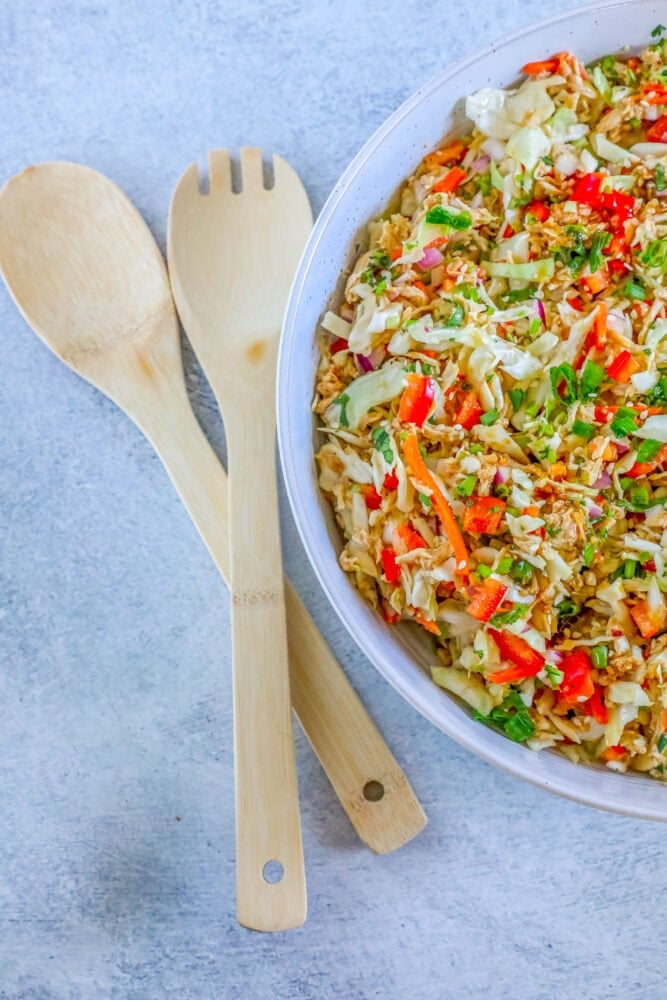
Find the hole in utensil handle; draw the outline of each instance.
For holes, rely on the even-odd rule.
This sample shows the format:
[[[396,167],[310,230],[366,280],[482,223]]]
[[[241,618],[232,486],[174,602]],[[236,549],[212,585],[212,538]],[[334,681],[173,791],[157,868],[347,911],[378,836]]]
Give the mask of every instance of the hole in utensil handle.
[[[381,800],[386,792],[383,784],[376,780],[370,780],[364,785],[363,792],[365,799],[370,802],[376,802]]]
[[[273,860],[269,860],[264,866],[262,870],[262,875],[265,881],[269,884],[277,884],[281,882],[284,876],[284,867],[279,861]]]

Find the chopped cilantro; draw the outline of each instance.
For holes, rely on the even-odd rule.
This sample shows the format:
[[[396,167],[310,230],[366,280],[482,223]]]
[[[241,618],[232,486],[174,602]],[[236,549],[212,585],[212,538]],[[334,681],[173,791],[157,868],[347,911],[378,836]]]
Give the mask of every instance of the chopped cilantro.
[[[526,394],[525,390],[520,388],[513,388],[508,391],[508,395],[514,411],[518,411],[521,406]]]
[[[457,302],[451,302],[451,311],[449,316],[443,323],[444,327],[449,328],[457,328],[462,325],[465,315],[465,310],[461,304]]]
[[[554,397],[560,398],[567,404],[575,402],[577,398],[577,379],[573,368],[569,363],[565,362],[559,366],[550,368],[550,377],[552,390]]]
[[[389,436],[386,430],[380,426],[373,429],[371,436],[373,443],[375,449],[382,454],[388,464],[393,464],[394,457]]]
[[[500,705],[496,707],[486,716],[477,711],[472,712],[475,719],[502,730],[509,738],[516,742],[524,742],[535,734],[535,726],[527,707],[518,692],[512,690]]]
[[[555,606],[556,613],[558,618],[563,620],[574,617],[580,613],[581,606],[569,597],[562,600],[559,604]]]

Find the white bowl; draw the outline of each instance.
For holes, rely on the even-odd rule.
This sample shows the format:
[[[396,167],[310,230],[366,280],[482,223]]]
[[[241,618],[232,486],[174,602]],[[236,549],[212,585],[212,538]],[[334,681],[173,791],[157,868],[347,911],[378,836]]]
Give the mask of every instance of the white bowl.
[[[361,597],[337,562],[342,540],[329,506],[318,489],[314,459],[315,437],[311,407],[318,356],[315,331],[325,308],[341,294],[342,275],[355,257],[354,245],[365,238],[365,224],[382,210],[425,153],[450,133],[467,129],[463,108],[464,96],[486,85],[504,87],[515,83],[524,62],[570,48],[586,62],[628,46],[637,50],[649,42],[652,29],[661,21],[667,23],[667,3],[637,1],[598,3],[545,21],[504,38],[451,67],[415,93],[376,132],[353,161],[333,191],[317,221],[301,261],[290,296],[284,324],[278,372],[278,434],[285,479],[296,522],[311,563],[332,604],[352,636],[382,675],[423,715],[455,740],[494,764],[545,789],[586,804],[637,817],[667,821],[667,789],[660,782],[638,774],[618,774],[605,768],[575,765],[553,751],[534,752],[474,721],[467,707],[434,685],[427,670],[434,657],[428,638],[411,625],[389,628]]]

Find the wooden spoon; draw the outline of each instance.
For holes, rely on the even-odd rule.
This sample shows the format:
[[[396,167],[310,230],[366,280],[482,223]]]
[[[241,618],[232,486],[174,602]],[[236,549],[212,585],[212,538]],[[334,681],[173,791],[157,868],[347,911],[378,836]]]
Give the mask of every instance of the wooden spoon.
[[[110,180],[92,169],[73,163],[48,163],[30,167],[7,182],[0,193],[0,270],[19,309],[42,340],[66,364],[116,402],[130,416],[153,444],[224,578],[229,578],[227,482],[225,473],[192,413],[184,383],[177,322],[163,258],[150,232],[132,204]],[[286,589],[290,642],[291,692],[296,712],[346,812],[361,839],[378,854],[392,851],[416,836],[427,820],[404,774],[288,581]]]

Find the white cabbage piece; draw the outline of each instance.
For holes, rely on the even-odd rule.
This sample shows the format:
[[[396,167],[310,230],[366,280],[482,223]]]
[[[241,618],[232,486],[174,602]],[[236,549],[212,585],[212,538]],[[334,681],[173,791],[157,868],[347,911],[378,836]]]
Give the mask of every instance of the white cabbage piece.
[[[321,322],[322,328],[333,335],[347,340],[353,325],[342,318],[332,311],[328,310],[325,314]]]
[[[474,709],[484,715],[488,715],[495,706],[496,702],[486,688],[483,682],[478,676],[470,675],[466,671],[440,666],[431,666],[431,672],[434,682],[446,690],[458,696]]]
[[[645,343],[645,347],[653,351],[658,345],[667,335],[667,320],[661,319],[656,319],[646,334]]]
[[[600,158],[612,163],[628,163],[639,162],[639,157],[625,148],[613,143],[601,134],[595,134],[590,142],[594,150]]]
[[[607,686],[607,696],[610,701],[615,704],[631,704],[640,707],[649,707],[652,703],[644,689],[637,682],[623,681],[616,681]]]
[[[542,129],[531,126],[526,126],[515,131],[509,139],[506,148],[507,155],[513,158],[529,171],[533,170],[542,157],[547,156],[551,148],[551,142]]]
[[[361,376],[353,381],[346,387],[344,394],[347,398],[344,408],[349,428],[354,429],[358,428],[365,414],[375,406],[388,402],[395,398],[401,391],[405,383],[406,374],[402,365],[392,362],[376,370]],[[325,419],[331,426],[340,427],[343,405],[338,401],[334,401],[325,412]]]
[[[397,325],[400,321],[402,307],[397,301],[381,308],[377,303],[374,294],[363,298],[357,308],[357,313],[354,324],[349,332],[348,343],[349,349],[355,353],[368,355],[373,348],[375,335],[382,333],[387,329]]]
[[[498,139],[508,139],[513,133],[516,127],[514,122],[507,116],[506,107],[509,91],[486,87],[467,97],[465,107],[466,115],[484,135]]]
[[[647,418],[642,425],[633,432],[635,436],[667,443],[667,415],[654,415]]]

